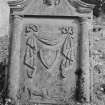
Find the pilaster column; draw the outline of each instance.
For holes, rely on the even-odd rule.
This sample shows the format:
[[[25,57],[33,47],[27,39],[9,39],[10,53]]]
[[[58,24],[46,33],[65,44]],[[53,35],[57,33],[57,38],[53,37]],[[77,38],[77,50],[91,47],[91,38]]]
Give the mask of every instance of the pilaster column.
[[[79,100],[80,102],[87,103],[87,105],[88,105],[89,102],[90,104],[90,77],[89,62],[89,28],[91,28],[91,21],[87,18],[82,18],[80,22],[81,27],[80,38],[80,47],[79,62],[80,60],[79,64],[78,77],[79,80],[78,89],[79,87],[78,92],[79,90],[78,95],[79,93],[78,97],[80,97]]]
[[[8,89],[8,97],[9,97],[14,100],[16,100],[16,97],[19,86],[20,72],[20,54],[21,50],[20,52],[21,48],[20,50],[21,44],[21,39],[22,25],[23,25],[22,22],[22,18],[18,16],[13,16],[13,22],[14,22],[12,27],[11,28],[12,32],[11,39],[12,39],[11,46],[11,51],[10,60],[9,75],[9,81],[7,82],[9,82],[8,86],[9,84]]]

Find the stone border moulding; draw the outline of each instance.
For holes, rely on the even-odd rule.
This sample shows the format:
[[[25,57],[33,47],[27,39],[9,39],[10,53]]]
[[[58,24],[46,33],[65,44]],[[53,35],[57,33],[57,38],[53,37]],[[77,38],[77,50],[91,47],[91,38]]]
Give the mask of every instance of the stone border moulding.
[[[84,2],[80,0],[67,0],[67,2],[69,2],[72,6],[76,8],[78,12],[83,13],[87,13],[91,12],[95,5],[93,4],[89,4]],[[25,7],[27,7],[27,5],[31,5],[29,3],[33,0],[20,0],[10,1],[8,0],[8,3],[11,9],[13,9],[15,11],[20,11],[24,10]]]
[[[88,84],[88,81],[87,81],[89,78],[90,73],[89,72],[89,64],[87,64],[87,62],[89,63],[89,54],[88,50],[89,46],[87,46],[88,44],[88,33],[87,29],[84,28],[88,27],[86,28],[91,28],[88,25],[88,23],[90,23],[89,19],[88,21],[91,12],[92,12],[93,9],[95,5],[91,4],[88,4],[80,0],[67,0],[67,2],[71,3],[69,4],[73,6],[73,8],[75,8],[77,13],[72,16],[76,16],[80,18],[81,19],[81,23],[80,23],[82,26],[83,30],[83,34],[86,34],[84,35],[86,36],[82,35],[83,39],[86,39],[87,37],[87,40],[83,42],[82,49],[83,56],[85,56],[85,58],[82,57],[81,59],[84,59],[81,61],[81,65],[85,64],[84,65],[83,67],[81,66],[82,71],[83,69],[83,77],[84,79],[86,75],[84,75],[88,73],[88,75],[85,80],[86,82],[82,85],[84,86],[83,88],[85,92],[84,95],[86,95],[87,98],[86,101],[87,99],[87,103],[85,104],[81,104],[84,105],[90,105],[90,103],[88,103],[90,99],[89,95],[91,94],[87,94],[87,96],[86,94],[89,89],[88,88],[88,87],[84,85],[89,84],[90,84],[90,81]],[[10,1],[8,0],[8,5],[9,3],[10,8],[13,12],[10,14],[11,16],[14,11],[20,11],[20,12],[26,8],[26,7],[32,3],[29,3],[33,0],[20,0]],[[5,99],[5,104],[3,105],[16,105],[14,101],[15,100],[10,99],[12,98],[8,96],[9,97]],[[17,16],[18,17],[22,18],[18,13]],[[84,53],[84,50],[88,51],[86,52],[88,53]],[[78,104],[78,105],[82,105],[80,104],[82,103]],[[15,18],[17,17],[15,16],[14,16]],[[24,13],[23,15],[25,15]]]

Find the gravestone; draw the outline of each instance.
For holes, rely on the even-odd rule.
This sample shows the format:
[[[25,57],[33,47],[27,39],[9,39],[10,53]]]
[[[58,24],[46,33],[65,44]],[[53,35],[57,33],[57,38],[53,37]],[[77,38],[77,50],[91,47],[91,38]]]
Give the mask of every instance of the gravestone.
[[[10,36],[12,40],[11,45],[11,52],[9,69],[8,92],[8,97],[11,99],[11,103],[14,103],[16,105],[25,105],[48,104],[62,104],[79,105],[77,104],[89,105],[91,104],[92,88],[92,77],[90,69],[89,56],[89,48],[90,50],[89,41],[89,33],[91,34],[90,30],[92,27],[92,10],[95,5],[85,3],[79,0],[29,0],[11,1],[10,0],[9,4],[11,8],[11,34]]]

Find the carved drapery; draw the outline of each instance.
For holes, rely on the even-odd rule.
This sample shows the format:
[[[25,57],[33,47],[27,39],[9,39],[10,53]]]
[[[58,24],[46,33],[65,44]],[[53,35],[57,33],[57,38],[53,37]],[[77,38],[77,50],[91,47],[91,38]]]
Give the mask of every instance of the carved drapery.
[[[92,12],[91,11],[93,6],[89,5],[89,6],[74,0],[69,0],[72,5],[77,6],[78,14],[76,10],[72,15],[77,17],[77,15],[80,19],[84,17],[87,19],[80,21],[79,21],[81,25],[80,26],[80,33],[75,37],[73,28],[74,29],[71,25],[63,26],[58,28],[59,31],[61,36],[54,36],[54,33],[50,36],[51,33],[48,31],[48,33],[41,34],[39,30],[41,26],[31,23],[25,26],[25,34],[21,34],[22,30],[22,23],[21,18],[19,19],[20,18],[14,16],[14,20],[16,27],[17,28],[14,27],[13,40],[13,44],[14,52],[12,48],[12,50],[13,56],[12,54],[11,58],[10,73],[11,71],[10,79],[9,96],[14,99],[15,96],[17,102],[17,100],[21,100],[25,99],[21,97],[26,97],[26,103],[28,103],[27,99],[28,100],[35,101],[40,102],[38,101],[45,100],[41,102],[50,102],[48,101],[49,99],[51,103],[55,102],[50,99],[60,102],[64,102],[62,103],[68,102],[68,97],[71,98],[71,93],[64,94],[67,90],[63,90],[68,83],[63,87],[62,85],[64,80],[68,79],[70,85],[70,80],[71,82],[69,73],[67,72],[70,68],[71,71],[71,76],[75,71],[76,73],[77,79],[77,84],[74,83],[74,87],[71,87],[71,89],[74,88],[73,91],[77,90],[77,93],[80,98],[77,98],[77,101],[84,103],[90,103],[90,81],[89,60],[89,49],[88,30],[89,26],[88,25],[88,18],[89,16],[91,19],[90,13],[88,17],[88,13]],[[76,65],[77,58],[78,58],[79,65],[78,66],[78,70],[76,71],[76,67],[74,71],[72,69],[73,65]],[[74,56],[74,53],[77,47],[78,45],[79,53],[78,51],[80,58],[76,57],[77,55]],[[51,81],[55,82],[53,80],[57,81],[58,88],[57,86],[53,85],[52,85],[51,89],[48,84],[51,84]],[[81,43],[77,43],[78,41],[74,38],[79,38],[77,37],[80,36]],[[59,87],[59,93],[53,93],[54,87],[56,91]],[[23,81],[20,83],[19,77],[20,79],[22,75],[23,76],[21,81]],[[47,76],[49,78],[52,74],[52,78],[51,78],[47,80]],[[56,94],[58,94],[57,97],[52,97]],[[59,2],[58,5],[52,5],[57,7],[58,6],[59,8]],[[17,64],[22,67],[16,67]],[[20,45],[24,46],[23,50]],[[39,84],[38,85],[38,80],[41,80]],[[45,85],[49,86],[48,90]],[[75,42],[76,43],[78,44],[74,47]],[[38,75],[38,71],[39,69],[40,73]],[[15,75],[18,74],[16,77],[12,75]],[[19,32],[15,31],[19,29]],[[43,72],[45,76],[45,78],[44,79]],[[49,83],[47,84],[46,79]],[[80,9],[81,5],[85,5],[81,7]],[[16,57],[17,59],[15,63],[15,61]],[[73,92],[73,96],[74,94],[76,92]],[[49,0],[44,0],[47,1],[51,1]],[[47,3],[45,2],[44,6]],[[73,9],[72,13],[75,10]],[[24,38],[21,37],[24,35]],[[16,68],[15,72],[14,68]],[[15,40],[18,39],[18,41]]]
[[[44,102],[45,99],[45,103],[53,102],[51,103],[58,101],[64,102],[68,101],[69,103],[69,99],[73,94],[70,95],[69,92],[67,95],[65,88],[64,84],[67,78],[69,78],[67,74],[66,74],[67,72],[70,73],[72,66],[74,61],[76,61],[74,55],[74,51],[73,50],[76,50],[74,46],[74,49],[73,49],[73,45],[74,41],[72,40],[76,40],[76,34],[74,30],[76,29],[70,25],[57,27],[57,29],[52,33],[53,32],[49,29],[50,31],[46,30],[48,31],[43,30],[46,32],[41,32],[39,27],[44,27],[41,29],[48,27],[46,24],[45,26],[43,25],[38,27],[37,25],[31,24],[25,26],[26,46],[31,47],[29,48],[32,48],[27,50],[27,47],[26,47],[24,59],[25,61],[26,62],[31,61],[28,63],[25,63],[27,75],[29,82],[31,78],[31,81],[31,85],[33,85],[34,86],[29,86],[29,85],[26,86],[28,90],[27,90],[29,94],[28,94],[30,99],[39,103],[40,102]],[[35,41],[34,45],[35,45],[34,49],[36,49],[34,53],[31,50],[33,48],[31,44],[34,42],[33,40],[35,40]],[[30,53],[30,55],[32,55],[27,61],[26,57],[27,59],[26,53]],[[29,38],[30,40],[31,42],[27,44],[27,39],[29,42]],[[73,87],[70,86],[72,90],[74,88],[75,90],[75,86]],[[54,87],[49,87],[53,84]],[[35,58],[34,60],[32,57],[33,55]],[[43,82],[46,81],[45,84],[44,86]],[[52,38],[50,34],[54,35],[53,36]],[[47,77],[50,80],[47,80],[46,82]],[[38,67],[38,63],[39,65],[41,67]],[[40,78],[41,74],[43,76]],[[59,89],[62,88],[62,91]],[[41,80],[39,79],[44,78]],[[44,99],[43,100],[42,100],[40,98]],[[31,36],[32,39],[30,39]],[[33,64],[33,66],[30,65]],[[36,81],[34,82],[32,82],[32,81]],[[67,85],[66,83],[65,85]],[[70,89],[69,91],[71,91]],[[28,34],[30,35],[27,35]],[[30,71],[27,71],[28,70]],[[38,85],[35,85],[36,84]],[[69,89],[69,86],[68,87]],[[39,99],[38,98],[39,96]]]
[[[76,61],[78,41],[78,37],[77,26],[73,25],[76,23],[70,23],[67,25],[65,24],[58,27],[54,28],[55,31],[51,31],[51,27],[47,30],[46,30],[49,26],[45,25],[46,26],[42,25],[44,32],[39,31],[41,30],[41,25],[39,26],[35,24],[29,24],[25,26],[25,34],[21,34],[22,32],[22,23],[21,18],[14,16],[15,23],[14,24],[14,31],[13,42],[12,42],[14,50],[12,48],[12,54],[10,70],[11,73],[10,77],[9,96],[10,97],[14,99],[14,97],[16,98],[16,102],[21,99],[23,99],[19,97],[24,97],[24,93],[28,94],[27,95],[27,99],[30,99],[34,101],[38,102],[42,101],[42,104],[44,101],[40,99],[40,98],[44,99],[46,103],[51,101],[52,103],[57,101],[61,103],[62,102],[66,102],[67,100],[68,104],[73,95],[74,97],[75,92],[71,92],[75,90],[75,80],[72,81],[69,76],[74,75],[76,70]],[[70,82],[74,84],[69,86],[68,85],[70,84],[66,84],[66,82]],[[54,87],[49,87],[53,84]],[[20,30],[18,33],[16,29]],[[20,61],[21,62],[23,66],[20,65]],[[16,68],[16,72],[15,73],[14,68]],[[55,93],[52,91],[55,91],[59,93]],[[24,46],[23,49],[20,45]],[[22,36],[24,36],[24,39],[22,39]],[[68,94],[67,91],[71,91]],[[16,44],[15,41],[18,40]],[[21,67],[17,67],[17,65],[19,66]],[[44,78],[41,80],[39,79]],[[53,36],[53,37],[50,36],[54,35]],[[72,66],[75,65],[75,67]],[[50,78],[49,79],[49,80],[46,79]],[[16,88],[13,87],[16,86]],[[36,98],[39,97],[39,99]],[[13,76],[16,75],[18,76]],[[22,83],[21,81],[22,78]]]

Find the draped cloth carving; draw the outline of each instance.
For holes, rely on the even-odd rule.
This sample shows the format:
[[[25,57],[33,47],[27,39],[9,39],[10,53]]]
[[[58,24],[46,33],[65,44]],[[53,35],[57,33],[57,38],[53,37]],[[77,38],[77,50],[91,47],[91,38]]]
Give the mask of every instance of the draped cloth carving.
[[[34,55],[36,54],[37,50],[36,39],[45,45],[45,47],[50,46],[51,46],[50,49],[40,49],[39,53],[40,57],[41,60],[45,67],[48,68],[54,63],[56,59],[58,54],[56,53],[58,52],[57,49],[58,51],[60,47],[61,48],[60,50],[61,54],[65,57],[66,60],[65,63],[69,62],[69,65],[72,61],[73,63],[72,47],[73,31],[73,27],[69,26],[71,27],[63,27],[59,29],[62,32],[60,33],[65,35],[65,37],[63,38],[54,37],[57,38],[52,40],[51,41],[52,37],[49,39],[48,40],[49,36],[48,38],[43,38],[42,36],[42,38],[34,33],[34,35],[33,36],[28,38],[26,42],[27,47],[26,50],[25,56],[25,60],[24,60],[26,65],[33,69],[34,69]],[[30,32],[32,30],[35,32],[37,32],[38,28],[36,25],[32,25],[28,27],[25,28],[27,29],[26,32]],[[58,46],[59,48],[57,48],[55,47]],[[57,50],[54,50],[55,49]]]
[[[31,36],[32,37],[27,38],[26,45],[27,46],[26,49],[24,59],[24,64],[28,66],[27,67],[31,69],[30,73],[29,70],[27,73],[28,77],[32,78],[33,71],[36,69],[35,59],[36,61],[35,57],[36,59],[36,55],[37,49],[36,42],[35,38]]]
[[[73,54],[74,54],[73,50],[75,49],[73,44],[74,42],[74,33],[73,26],[69,25],[63,26],[62,25],[58,27],[55,31],[51,31],[50,29],[46,31],[46,29],[45,28],[43,32],[40,28],[41,26],[30,24],[25,26],[25,30],[26,44],[25,42],[26,49],[25,47],[24,61],[25,69],[26,67],[27,76],[31,82],[31,83],[32,84],[27,86],[27,90],[29,94],[28,94],[30,98],[31,99],[44,101],[40,99],[46,99],[48,103],[48,100],[53,100],[57,101],[64,100],[62,101],[67,100],[71,97],[72,93],[67,93],[67,91],[70,91],[76,86],[70,86],[72,87],[67,86],[65,86],[69,84],[66,84],[67,81],[70,82],[69,79],[70,79],[69,75],[71,75],[70,72],[74,73],[73,72],[76,70],[72,71],[70,70],[70,66],[72,68],[73,63],[75,59]],[[75,84],[75,82],[72,83]],[[63,86],[64,84],[66,85],[64,86]],[[50,86],[54,85],[53,86],[53,87]]]

